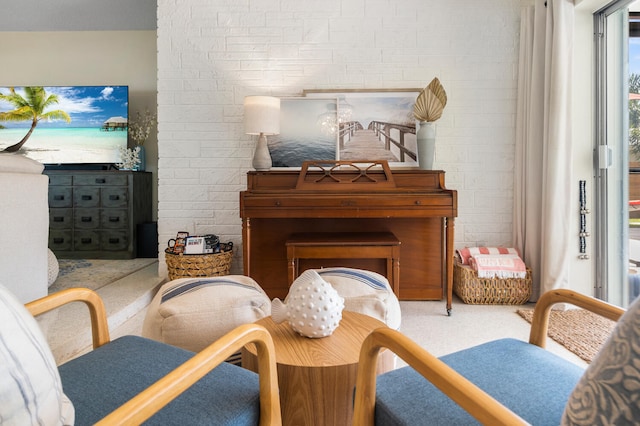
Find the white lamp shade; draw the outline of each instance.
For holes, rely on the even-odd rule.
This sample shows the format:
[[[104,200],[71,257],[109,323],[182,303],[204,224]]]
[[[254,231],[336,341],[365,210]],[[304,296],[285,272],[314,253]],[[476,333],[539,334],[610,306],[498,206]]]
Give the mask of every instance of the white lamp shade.
[[[266,135],[272,135],[279,134],[280,130],[280,98],[268,96],[247,96],[244,100],[244,112],[245,130],[246,134],[255,135],[263,134]]]

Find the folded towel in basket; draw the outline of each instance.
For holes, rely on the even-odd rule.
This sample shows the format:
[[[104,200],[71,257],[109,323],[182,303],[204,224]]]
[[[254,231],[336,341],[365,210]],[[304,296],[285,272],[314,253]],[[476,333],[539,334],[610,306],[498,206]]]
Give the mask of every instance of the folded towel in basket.
[[[470,265],[477,273],[479,278],[526,278],[526,266],[524,262],[518,255],[506,254],[492,255],[479,254],[472,256],[469,260]]]
[[[456,251],[459,259],[462,264],[469,264],[469,260],[471,256],[482,254],[492,254],[519,255],[519,251],[515,248],[497,247],[466,247]]]

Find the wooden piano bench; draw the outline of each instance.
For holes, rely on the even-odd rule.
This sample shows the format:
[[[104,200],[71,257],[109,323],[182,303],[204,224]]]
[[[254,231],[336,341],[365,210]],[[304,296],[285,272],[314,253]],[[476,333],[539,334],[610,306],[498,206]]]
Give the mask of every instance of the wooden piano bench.
[[[299,274],[299,259],[367,259],[371,258],[378,259],[382,258],[386,259],[387,278],[397,298],[399,294],[400,252],[400,242],[392,232],[357,232],[355,233],[300,233],[292,234],[286,241],[289,285],[291,285]]]

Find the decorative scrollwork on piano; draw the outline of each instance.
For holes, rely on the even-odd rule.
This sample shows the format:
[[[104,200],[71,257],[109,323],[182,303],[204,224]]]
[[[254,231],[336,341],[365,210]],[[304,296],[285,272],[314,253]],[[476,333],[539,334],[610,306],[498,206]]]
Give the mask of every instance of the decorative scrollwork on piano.
[[[358,161],[317,160],[319,161],[307,161],[303,162],[297,183],[296,189],[301,190],[309,189],[314,190],[334,190],[338,188],[343,190],[350,189],[345,186],[352,185],[355,190],[361,185],[375,185],[375,189],[387,189],[396,187],[392,174],[387,161],[383,160],[367,161],[368,160]],[[366,190],[373,190],[373,187],[368,186]]]

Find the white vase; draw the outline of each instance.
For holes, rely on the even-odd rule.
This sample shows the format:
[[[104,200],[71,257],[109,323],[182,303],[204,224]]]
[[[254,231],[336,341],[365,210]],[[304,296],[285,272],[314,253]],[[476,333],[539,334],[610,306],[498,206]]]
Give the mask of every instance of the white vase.
[[[420,122],[416,134],[418,165],[420,169],[427,170],[432,170],[435,156],[435,146],[436,126],[434,122]]]

